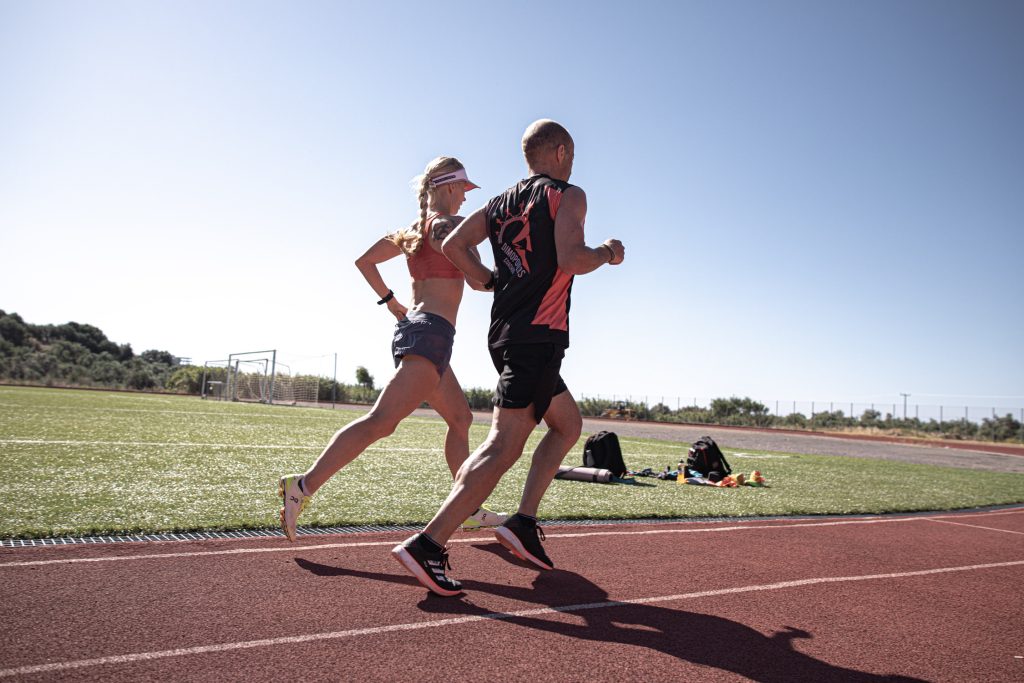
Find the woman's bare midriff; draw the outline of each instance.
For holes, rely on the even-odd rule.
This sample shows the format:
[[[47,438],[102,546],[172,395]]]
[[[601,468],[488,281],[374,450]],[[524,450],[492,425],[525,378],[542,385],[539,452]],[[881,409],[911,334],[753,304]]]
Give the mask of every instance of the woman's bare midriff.
[[[412,300],[408,306],[409,312],[423,312],[436,314],[446,319],[454,326],[464,290],[465,282],[463,278],[432,278],[412,281]]]

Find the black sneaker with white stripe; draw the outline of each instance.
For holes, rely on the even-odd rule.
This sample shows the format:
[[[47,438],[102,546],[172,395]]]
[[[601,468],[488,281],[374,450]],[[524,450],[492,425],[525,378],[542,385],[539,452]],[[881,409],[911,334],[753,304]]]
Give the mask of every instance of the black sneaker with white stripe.
[[[444,596],[455,596],[461,592],[461,583],[446,576],[445,570],[451,568],[446,548],[436,549],[441,547],[422,533],[418,533],[392,549],[392,556],[422,584],[434,593]]]
[[[541,544],[541,539],[545,538],[544,533],[534,518],[517,513],[500,526],[494,528],[494,533],[497,540],[517,557],[530,562],[543,569],[554,569],[553,563],[545,552]]]

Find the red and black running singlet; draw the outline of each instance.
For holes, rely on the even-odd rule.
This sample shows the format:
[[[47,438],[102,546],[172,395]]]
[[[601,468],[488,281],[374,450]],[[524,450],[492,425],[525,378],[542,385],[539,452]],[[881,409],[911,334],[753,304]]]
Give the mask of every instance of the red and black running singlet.
[[[569,347],[568,318],[573,277],[559,269],[554,236],[555,219],[563,192],[572,185],[540,174],[521,181],[490,201],[486,207],[487,227],[497,273],[488,339],[490,348],[498,348],[508,344],[551,343],[564,347]]]

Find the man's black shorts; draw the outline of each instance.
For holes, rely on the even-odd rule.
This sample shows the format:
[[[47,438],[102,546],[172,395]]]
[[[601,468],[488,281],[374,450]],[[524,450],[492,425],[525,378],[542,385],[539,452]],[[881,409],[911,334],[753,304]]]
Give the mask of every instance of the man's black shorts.
[[[506,408],[525,408],[533,403],[535,420],[539,423],[549,408],[552,397],[566,391],[567,387],[559,373],[565,349],[557,345],[546,343],[531,344],[512,344],[490,350],[492,361],[500,375],[495,393],[495,405]]]

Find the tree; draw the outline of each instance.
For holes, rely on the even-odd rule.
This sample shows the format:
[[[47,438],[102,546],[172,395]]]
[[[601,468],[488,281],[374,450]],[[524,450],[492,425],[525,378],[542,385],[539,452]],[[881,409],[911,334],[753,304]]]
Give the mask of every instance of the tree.
[[[60,362],[86,366],[91,365],[94,355],[90,350],[80,343],[62,340],[58,340],[49,347],[48,353],[57,358]]]
[[[494,394],[493,390],[478,388],[469,388],[463,390],[471,409],[476,410],[488,410],[492,408]]]
[[[177,360],[173,355],[166,351],[156,350],[146,350],[140,354],[140,357],[147,362],[172,367],[177,365]]]
[[[202,393],[202,385],[204,374],[207,382],[214,381],[224,382],[226,378],[226,368],[220,367],[211,367],[205,368],[201,366],[188,365],[184,366],[175,366],[164,383],[164,388],[172,391],[197,395]]]
[[[711,411],[713,416],[717,418],[726,418],[736,416],[742,416],[755,417],[767,415],[769,409],[762,404],[748,397],[740,398],[734,396],[727,399],[719,398],[712,400],[711,405]]]
[[[793,426],[802,428],[807,426],[807,418],[801,413],[796,412],[788,414],[782,421],[782,423],[787,426]]]
[[[978,437],[985,440],[1000,441],[1008,441],[1016,438],[1020,434],[1022,425],[1009,413],[1002,417],[984,418],[980,427],[977,433]]]
[[[0,338],[7,341],[14,346],[24,346],[29,335],[29,332],[22,319],[15,313],[7,315],[0,312]]]
[[[104,353],[100,355],[90,368],[90,376],[94,382],[107,386],[118,386],[124,384],[127,371],[124,365],[111,358],[109,354]]]
[[[58,326],[49,325],[36,327],[37,336],[47,342],[54,342],[62,340],[79,344],[93,353],[100,353],[104,351],[112,353],[117,353],[117,345],[107,339],[105,335],[100,329],[88,324],[83,324],[72,321]]]
[[[129,388],[143,390],[150,389],[157,386],[157,381],[152,372],[150,365],[138,359],[134,359],[129,365],[126,381]]]
[[[666,416],[672,413],[672,411],[670,407],[660,402],[659,402],[650,409],[650,411],[657,420],[661,416]]]
[[[374,378],[364,366],[358,366],[355,373],[356,380],[358,384],[369,389],[374,389]]]
[[[815,426],[821,428],[838,429],[850,425],[854,422],[852,418],[846,418],[842,410],[835,411],[825,411],[812,414],[812,421]]]
[[[878,425],[881,414],[879,411],[872,409],[866,409],[863,413],[860,419],[862,426],[871,427]]]

